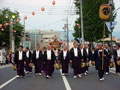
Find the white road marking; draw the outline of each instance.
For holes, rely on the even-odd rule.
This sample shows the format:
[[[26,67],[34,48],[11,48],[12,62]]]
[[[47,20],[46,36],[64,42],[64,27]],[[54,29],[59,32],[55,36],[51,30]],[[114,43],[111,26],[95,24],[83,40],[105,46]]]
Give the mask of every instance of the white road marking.
[[[18,77],[16,76],[14,77],[1,85],[0,84],[0,89],[1,89],[13,81]]]
[[[66,89],[67,90],[72,90],[67,80],[66,76],[63,76],[62,74],[62,70],[60,68],[60,72],[65,85]]]

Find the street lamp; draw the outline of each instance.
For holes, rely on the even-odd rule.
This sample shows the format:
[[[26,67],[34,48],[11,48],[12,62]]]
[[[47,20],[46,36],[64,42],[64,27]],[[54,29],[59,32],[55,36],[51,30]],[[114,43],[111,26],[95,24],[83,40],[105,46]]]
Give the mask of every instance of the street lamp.
[[[7,14],[6,13],[5,18],[8,18],[9,19],[10,31],[10,51],[15,52],[15,40],[13,34],[13,19],[15,19],[15,15],[9,16],[11,15]]]
[[[15,15],[12,15],[12,19],[15,19]]]
[[[9,18],[7,13],[5,17],[5,18]]]

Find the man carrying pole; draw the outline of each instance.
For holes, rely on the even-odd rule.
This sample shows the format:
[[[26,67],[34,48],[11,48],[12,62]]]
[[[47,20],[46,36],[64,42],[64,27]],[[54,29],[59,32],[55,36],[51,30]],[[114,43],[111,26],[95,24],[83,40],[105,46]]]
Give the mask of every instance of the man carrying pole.
[[[106,51],[105,51],[103,47],[104,47],[104,44],[103,46],[101,42],[98,46],[98,50],[95,51],[93,61],[94,59],[98,68],[98,73],[100,81],[103,81],[104,80],[104,76],[103,78],[104,74],[104,66],[106,63],[108,55]]]

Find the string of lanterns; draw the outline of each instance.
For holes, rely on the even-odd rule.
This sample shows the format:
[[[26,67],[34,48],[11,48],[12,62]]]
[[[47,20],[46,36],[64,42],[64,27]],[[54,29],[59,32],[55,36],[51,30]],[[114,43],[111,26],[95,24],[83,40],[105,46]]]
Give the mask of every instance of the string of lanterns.
[[[43,13],[45,11],[45,7],[42,7],[41,10]],[[56,3],[55,0],[53,0],[52,3],[53,7]],[[36,14],[34,10],[32,13],[33,16]]]
[[[10,23],[5,23],[4,25],[0,24],[1,31],[5,31],[4,30],[2,27],[4,26],[6,28],[9,24]],[[45,11],[45,7],[42,7],[41,10],[43,13]],[[52,2],[53,7],[56,3],[56,1],[54,0]],[[34,10],[32,13],[33,16],[36,14]],[[20,21],[20,19],[17,19],[16,22],[19,23]],[[27,16],[26,17],[25,15],[24,20],[27,20]],[[13,24],[15,22],[11,21],[10,24]],[[13,31],[16,32],[16,30]]]
[[[6,23],[2,25],[1,23],[0,25],[1,31],[4,31],[4,29],[5,28],[7,28],[7,26],[11,24],[11,25],[15,22],[11,21],[10,24],[6,22]],[[17,19],[16,22],[19,23],[20,21],[20,19]],[[16,32],[16,31],[17,30],[13,31]],[[3,27],[4,27],[4,28],[3,28]]]

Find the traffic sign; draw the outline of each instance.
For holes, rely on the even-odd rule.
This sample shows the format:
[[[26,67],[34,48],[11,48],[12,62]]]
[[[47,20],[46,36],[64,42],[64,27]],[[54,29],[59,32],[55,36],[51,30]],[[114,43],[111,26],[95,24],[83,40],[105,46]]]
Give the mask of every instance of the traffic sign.
[[[114,28],[117,23],[118,22],[106,22],[106,25],[109,31],[112,29],[110,28]]]

